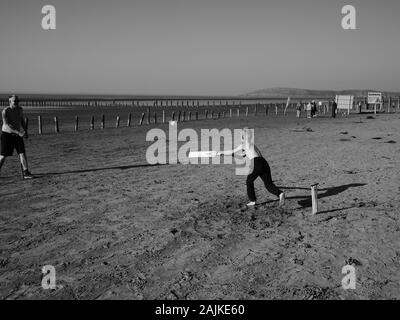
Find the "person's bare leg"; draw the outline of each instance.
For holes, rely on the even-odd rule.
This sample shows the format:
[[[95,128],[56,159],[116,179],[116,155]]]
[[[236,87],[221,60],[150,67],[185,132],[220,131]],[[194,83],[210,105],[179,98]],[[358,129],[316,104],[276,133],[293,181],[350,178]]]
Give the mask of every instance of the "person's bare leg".
[[[28,170],[28,167],[26,154],[23,153],[23,154],[18,155],[20,156],[20,160],[22,167],[24,171]]]
[[[1,155],[0,158],[0,172],[1,170],[1,169],[5,161],[5,157]]]
[[[22,174],[22,178],[25,179],[32,179],[35,177],[29,172],[28,167],[28,163],[27,158],[25,153],[19,155],[20,157],[21,166]]]

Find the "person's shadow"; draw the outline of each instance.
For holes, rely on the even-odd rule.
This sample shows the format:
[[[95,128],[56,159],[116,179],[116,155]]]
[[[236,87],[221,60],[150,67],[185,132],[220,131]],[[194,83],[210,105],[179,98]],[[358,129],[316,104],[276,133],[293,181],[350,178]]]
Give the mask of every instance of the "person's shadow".
[[[35,177],[41,178],[39,177],[55,176],[60,175],[75,174],[88,173],[101,171],[116,170],[125,170],[139,168],[153,167],[169,165],[167,164],[139,164],[135,165],[115,166],[109,167],[93,168],[89,169],[73,170],[70,171],[56,172],[45,173],[41,174],[42,173],[35,174]]]

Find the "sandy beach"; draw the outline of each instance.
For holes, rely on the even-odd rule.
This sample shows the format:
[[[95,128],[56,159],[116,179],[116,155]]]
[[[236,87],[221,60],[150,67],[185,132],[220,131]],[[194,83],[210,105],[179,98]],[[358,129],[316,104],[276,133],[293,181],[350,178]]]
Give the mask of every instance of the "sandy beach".
[[[146,150],[150,143],[144,138],[150,126],[61,133],[31,136],[26,146],[32,173],[38,177],[30,181],[21,181],[16,156],[7,160],[0,177],[0,299],[335,299],[400,299],[400,220],[399,216],[400,172],[400,114],[381,114],[331,118],[299,119],[292,117],[259,116],[180,123],[178,128],[255,128],[255,142],[271,165],[273,180],[288,194],[284,209],[279,208],[276,199],[265,190],[260,179],[255,182],[260,204],[251,210],[244,207],[247,201],[245,177],[235,175],[234,165],[148,165],[145,158]],[[43,290],[41,286],[41,268],[51,264],[56,268],[57,290]],[[343,290],[342,285],[342,267],[349,263],[356,268],[357,284],[356,290]],[[319,213],[312,216],[310,188],[313,183],[319,183]],[[168,125],[158,125],[166,130]]]

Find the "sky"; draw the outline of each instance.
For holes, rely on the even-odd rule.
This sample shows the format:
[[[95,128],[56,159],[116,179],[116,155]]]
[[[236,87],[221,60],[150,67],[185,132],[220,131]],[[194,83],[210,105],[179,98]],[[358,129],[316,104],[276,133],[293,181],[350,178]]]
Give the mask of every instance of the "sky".
[[[283,87],[329,90],[356,89],[371,89],[400,92],[400,1],[396,0],[148,0],[45,0],[0,0],[0,93],[84,94],[237,95],[264,88]],[[341,28],[342,7],[349,4],[357,9],[357,30],[345,30]],[[42,6],[52,4],[56,9],[57,30],[42,30]]]

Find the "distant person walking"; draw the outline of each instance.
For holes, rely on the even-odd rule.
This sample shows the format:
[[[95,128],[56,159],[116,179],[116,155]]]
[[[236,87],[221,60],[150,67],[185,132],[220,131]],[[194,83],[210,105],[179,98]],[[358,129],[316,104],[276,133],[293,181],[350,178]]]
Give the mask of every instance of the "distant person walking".
[[[336,118],[337,104],[335,100],[332,100],[332,118]]]
[[[23,118],[23,111],[19,104],[18,96],[13,95],[9,97],[9,106],[2,111],[2,119],[3,123],[2,125],[1,142],[0,165],[0,171],[5,161],[6,157],[12,156],[15,149],[19,155],[21,164],[23,171],[23,179],[29,179],[33,178],[32,174],[29,172],[28,167],[24,142],[22,138],[28,138],[25,122]]]

